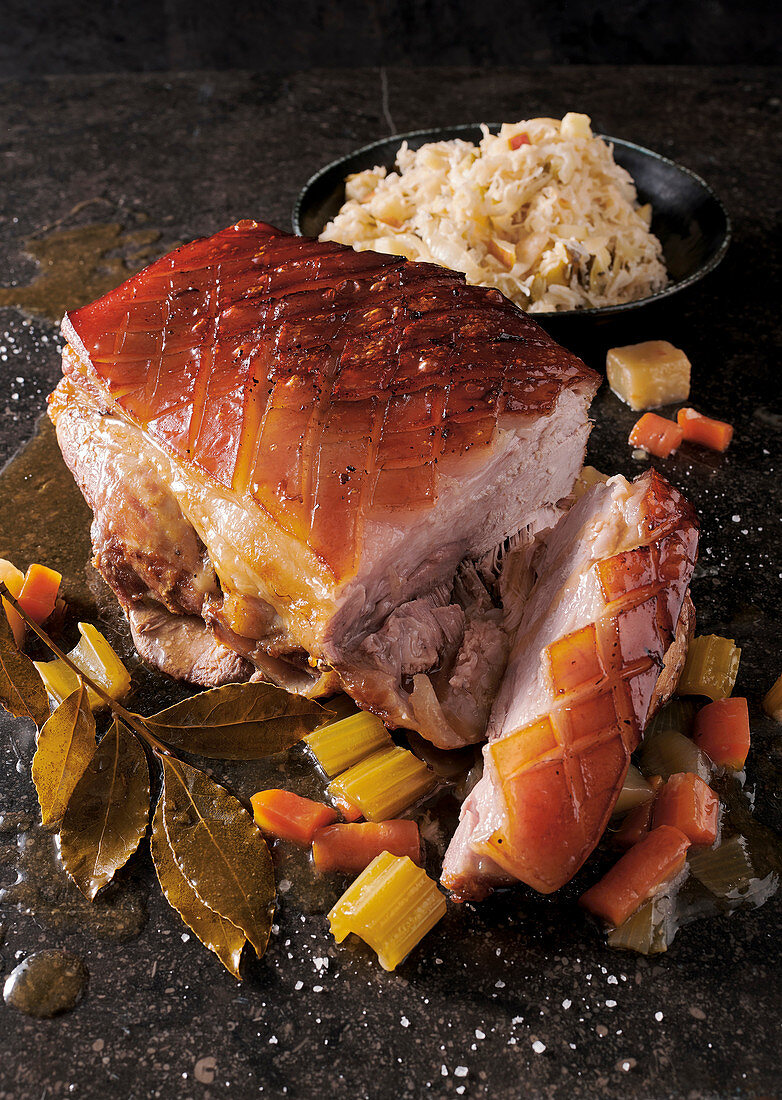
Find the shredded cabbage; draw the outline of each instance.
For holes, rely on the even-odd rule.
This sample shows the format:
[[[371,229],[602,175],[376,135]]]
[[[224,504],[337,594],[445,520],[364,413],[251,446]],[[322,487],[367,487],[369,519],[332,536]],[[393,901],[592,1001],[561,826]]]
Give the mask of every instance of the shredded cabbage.
[[[404,142],[396,156],[396,172],[378,166],[347,178],[345,203],[319,238],[435,264],[463,272],[469,283],[494,287],[530,313],[605,306],[636,300],[663,288],[668,280],[659,240],[650,232],[651,206],[640,206],[632,176],[614,162],[612,147],[592,134],[589,116],[570,113],[560,120],[540,118],[504,125],[496,136],[483,127],[480,145],[458,140],[430,143],[413,152]]]

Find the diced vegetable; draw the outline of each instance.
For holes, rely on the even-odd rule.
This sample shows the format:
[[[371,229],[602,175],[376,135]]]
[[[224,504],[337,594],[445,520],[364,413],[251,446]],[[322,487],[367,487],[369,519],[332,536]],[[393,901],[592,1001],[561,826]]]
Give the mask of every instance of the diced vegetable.
[[[652,787],[635,766],[630,765],[621,791],[614,807],[614,813],[618,815],[628,812],[643,803],[649,802],[653,797],[654,792]]]
[[[653,800],[650,800],[637,806],[627,814],[617,831],[611,835],[610,839],[612,847],[625,851],[631,848],[636,844],[648,833],[651,823],[653,804]]]
[[[716,840],[719,821],[719,799],[709,786],[698,776],[692,773],[680,773],[670,776],[655,798],[652,818],[654,827],[667,825],[675,827],[687,836],[693,845],[710,847]]]
[[[377,953],[380,964],[385,970],[393,970],[446,913],[446,900],[434,882],[409,857],[399,857],[386,852],[376,857],[341,897],[328,915],[332,933],[339,944],[351,933],[358,935]]]
[[[661,708],[647,724],[644,737],[650,738],[664,729],[671,729],[687,735],[691,734],[696,709],[693,700],[687,699],[673,698]]]
[[[309,845],[317,831],[337,820],[336,811],[330,806],[305,798],[287,790],[275,789],[268,789],[257,792],[251,798],[255,822],[262,830],[282,839],[303,845]]]
[[[690,841],[679,829],[664,825],[653,829],[637,844],[623,855],[601,880],[581,897],[579,904],[611,925],[619,926],[641,905],[659,891],[683,869]]]
[[[320,871],[340,871],[357,873],[363,870],[382,852],[388,852],[396,856],[407,856],[416,864],[421,864],[421,845],[417,822],[410,819],[399,819],[383,822],[365,822],[353,824],[334,824],[318,830],[315,834],[312,843],[312,851],[315,867]]]
[[[677,414],[677,423],[682,430],[684,439],[720,452],[726,451],[733,437],[734,429],[730,424],[704,416],[691,408],[681,408]]]
[[[730,697],[707,704],[696,714],[693,741],[716,765],[739,772],[744,766],[750,747],[750,728],[747,699],[739,697]]]
[[[436,784],[436,779],[426,765],[406,749],[395,746],[379,750],[341,774],[327,787],[327,793],[332,797],[339,796],[358,806],[366,820],[381,821],[395,817],[432,790]]]
[[[782,722],[782,675],[780,675],[763,699],[763,711],[778,722]]]
[[[573,488],[573,494],[576,500],[580,499],[593,485],[606,482],[610,476],[602,473],[593,466],[585,465],[582,468]]]
[[[336,807],[344,820],[349,823],[357,822],[363,818],[363,814],[359,806],[352,802],[338,791],[329,792],[333,803]]]
[[[689,396],[691,365],[686,355],[667,341],[657,340],[610,349],[607,355],[606,370],[609,385],[614,393],[636,412],[686,400]]]
[[[669,939],[668,931],[673,910],[673,902],[667,894],[659,894],[646,903],[619,926],[610,931],[607,937],[607,943],[613,948],[629,950],[646,955],[662,953],[667,950]]]
[[[531,144],[529,136],[526,132],[520,132],[509,139],[509,145],[512,150],[518,149],[522,145],[527,145]]]
[[[661,775],[651,776],[648,786],[648,798],[643,802],[637,805],[628,812],[620,827],[611,837],[612,846],[624,850],[631,848],[643,838],[650,828],[655,795],[662,785],[663,781]]]
[[[560,126],[560,133],[562,137],[567,140],[583,139],[588,140],[592,138],[591,121],[589,116],[582,113],[572,112],[568,112],[563,116]]]
[[[88,675],[116,701],[120,701],[128,694],[131,684],[130,676],[122,662],[102,634],[91,624],[79,622],[78,627],[81,634],[80,642],[68,655],[71,661],[84,673]],[[58,705],[69,695],[78,688],[79,678],[61,659],[51,661],[34,663],[49,693]],[[88,687],[88,696],[91,708],[96,709],[104,705],[103,700]]]
[[[678,695],[705,695],[713,701],[730,696],[736,681],[741,653],[741,649],[735,646],[734,640],[714,635],[695,637],[689,646],[685,663],[677,688]]]
[[[735,835],[724,841],[715,849],[707,849],[691,854],[688,859],[691,873],[701,884],[717,897],[735,900],[747,889],[755,874],[747,849],[746,841],[743,836]]]
[[[365,712],[360,712],[324,726],[307,736],[304,740],[327,775],[332,778],[378,749],[392,744],[389,733],[382,721],[375,715]]]
[[[708,759],[699,750],[692,740],[675,730],[663,729],[645,737],[641,750],[640,761],[642,770],[645,775],[658,775],[667,780],[671,775],[682,772],[693,772],[707,782],[711,777],[712,768]]]
[[[39,564],[31,564],[28,569],[18,599],[21,608],[39,625],[43,624],[53,612],[56,602],[62,578],[61,573]]]
[[[10,562],[4,559],[0,559],[0,581],[4,582],[13,597],[18,600],[24,581],[24,574]],[[24,642],[26,626],[23,619],[7,600],[3,598],[3,606],[17,646],[21,648]]]
[[[498,239],[491,239],[488,243],[488,250],[505,268],[509,270],[514,266],[516,259],[515,247],[511,243]]]
[[[657,457],[665,458],[677,450],[683,438],[682,430],[677,424],[654,413],[645,413],[635,425],[631,431],[628,442],[633,445]]]

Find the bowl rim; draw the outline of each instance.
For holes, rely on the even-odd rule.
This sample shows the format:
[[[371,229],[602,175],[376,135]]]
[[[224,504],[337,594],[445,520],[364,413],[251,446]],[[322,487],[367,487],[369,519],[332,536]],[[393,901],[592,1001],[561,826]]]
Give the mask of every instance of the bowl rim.
[[[659,291],[636,300],[609,306],[581,308],[569,310],[538,312],[530,315],[534,318],[565,318],[585,316],[605,317],[626,312],[669,297],[701,280],[718,266],[724,258],[732,239],[732,221],[725,206],[712,188],[700,175],[683,165],[657,152],[639,144],[598,132],[596,136],[608,143],[634,151],[673,168],[693,181],[715,205],[724,220],[724,228],[719,246],[711,257],[684,278],[670,283]],[[332,160],[310,176],[297,195],[291,217],[294,234],[302,237],[301,216],[306,197],[320,179],[354,158],[389,144],[428,136],[432,140],[438,140],[435,135],[447,132],[458,136],[459,132],[476,131],[484,125],[491,131],[497,130],[504,124],[495,122],[481,123],[463,123],[451,126],[428,127],[391,135],[366,144]]]

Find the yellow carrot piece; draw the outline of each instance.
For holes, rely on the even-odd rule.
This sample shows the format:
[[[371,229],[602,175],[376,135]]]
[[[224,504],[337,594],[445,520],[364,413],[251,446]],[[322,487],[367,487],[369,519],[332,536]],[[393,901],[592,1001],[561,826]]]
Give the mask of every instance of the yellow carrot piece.
[[[68,655],[72,662],[84,673],[89,676],[115,700],[120,701],[128,694],[131,684],[130,676],[122,662],[103,635],[90,623],[78,623],[81,638],[78,644]],[[78,688],[79,678],[61,659],[46,662],[34,662],[48,692],[58,705],[69,695]],[[103,700],[88,687],[88,699],[93,710],[104,705]]]
[[[780,675],[765,696],[762,704],[764,712],[778,722],[782,722],[782,675]]]
[[[446,900],[434,882],[407,856],[401,857],[385,852],[377,856],[341,897],[328,915],[331,931],[339,944],[351,933],[355,933],[377,953],[380,964],[386,970],[393,970],[446,913]]]
[[[331,782],[326,791],[330,796],[347,800],[351,803],[358,806],[366,820],[381,821],[394,818],[433,789],[436,784],[436,778],[423,762],[406,749],[392,746],[375,752],[344,772]]]
[[[384,724],[375,715],[365,712],[360,712],[320,728],[303,739],[327,775],[332,778],[381,748],[392,746],[391,738]]]
[[[741,651],[735,644],[734,640],[715,635],[695,637],[690,644],[684,668],[677,687],[677,693],[681,695],[705,695],[713,701],[730,696],[736,681]]]

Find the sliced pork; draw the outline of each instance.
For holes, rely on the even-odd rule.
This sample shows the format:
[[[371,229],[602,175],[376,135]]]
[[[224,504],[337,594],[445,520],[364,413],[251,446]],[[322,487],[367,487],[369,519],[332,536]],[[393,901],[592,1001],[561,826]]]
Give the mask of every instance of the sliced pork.
[[[49,406],[64,456],[94,511],[95,561],[130,616],[140,651],[162,669],[207,685],[259,674],[294,690],[316,694],[342,687],[391,725],[413,728],[443,748],[481,740],[510,646],[508,621],[477,563],[496,555],[509,539],[533,541],[569,493],[583,460],[589,428],[587,409],[600,379],[495,291],[466,285],[462,276],[438,267],[289,236],[261,223],[244,222],[170,254],[95,303],[65,317],[64,377]]]
[[[495,885],[519,879],[542,892],[554,891],[572,877],[600,839],[651,711],[673,691],[693,619],[688,587],[697,553],[697,526],[692,508],[669,483],[652,470],[630,483],[618,476],[587,491],[549,535],[534,566],[536,578],[515,629],[509,661],[490,717],[483,775],[462,806],[460,823],[445,858],[442,881],[459,898],[481,898]]]

